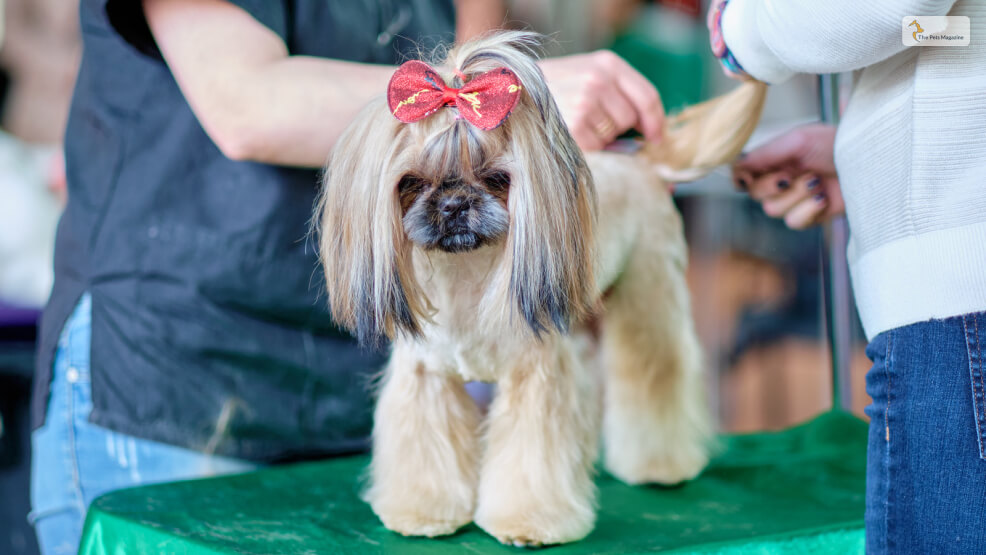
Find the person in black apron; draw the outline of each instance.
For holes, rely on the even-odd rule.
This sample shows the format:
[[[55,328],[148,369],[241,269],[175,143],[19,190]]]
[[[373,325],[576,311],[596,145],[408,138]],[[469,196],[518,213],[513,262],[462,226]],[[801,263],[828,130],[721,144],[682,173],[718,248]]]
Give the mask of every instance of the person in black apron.
[[[329,317],[314,245],[306,236],[322,165],[337,136],[368,99],[384,92],[394,65],[432,46],[453,40],[456,14],[452,0],[329,1],[325,0],[82,0],[81,19],[84,53],[70,113],[65,146],[69,199],[56,239],[55,284],[41,324],[33,404],[32,519],[44,553],[75,552],[88,503],[103,492],[135,485],[246,470],[261,465],[365,450],[371,425],[370,382],[386,353],[361,349]],[[592,100],[566,118],[574,129],[595,129],[595,148],[633,125],[654,136],[663,116],[656,90],[610,52],[545,62],[545,71],[568,96]]]

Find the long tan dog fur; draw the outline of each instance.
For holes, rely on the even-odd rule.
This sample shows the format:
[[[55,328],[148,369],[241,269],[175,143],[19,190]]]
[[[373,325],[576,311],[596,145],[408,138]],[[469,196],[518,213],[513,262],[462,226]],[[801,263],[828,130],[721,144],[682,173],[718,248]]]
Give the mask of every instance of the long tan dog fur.
[[[491,131],[477,130],[448,107],[416,123],[399,123],[381,98],[370,103],[347,129],[331,157],[317,213],[322,261],[333,316],[367,343],[382,335],[393,339],[393,353],[382,380],[375,416],[370,484],[365,497],[387,528],[408,536],[448,535],[472,521],[505,544],[536,545],[576,541],[591,532],[595,519],[595,491],[592,476],[602,428],[606,470],[626,483],[675,483],[695,477],[707,463],[713,427],[703,391],[702,358],[695,333],[685,279],[686,251],[680,218],[671,201],[665,179],[693,179],[736,156],[755,126],[764,97],[764,85],[746,82],[729,95],[689,109],[668,120],[665,140],[633,156],[606,152],[583,155],[566,129],[533,57],[537,36],[509,31],[458,46],[435,65],[448,84],[462,86],[455,69],[469,78],[503,65],[515,71],[523,86],[522,99],[504,124]],[[481,198],[496,199],[488,215],[505,211],[510,220],[502,234],[459,253],[423,246],[409,237],[408,207],[427,200],[450,175]],[[497,394],[485,419],[463,387],[471,379],[497,383]],[[598,319],[597,334],[585,331],[589,318]],[[485,177],[509,175],[509,187]]]

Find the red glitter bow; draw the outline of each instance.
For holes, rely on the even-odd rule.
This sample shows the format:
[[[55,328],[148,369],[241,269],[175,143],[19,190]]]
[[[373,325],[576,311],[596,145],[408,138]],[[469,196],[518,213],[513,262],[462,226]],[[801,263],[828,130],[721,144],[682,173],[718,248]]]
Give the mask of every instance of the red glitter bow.
[[[494,69],[475,78],[459,89],[448,87],[435,69],[420,61],[409,61],[400,66],[392,77],[388,86],[388,104],[395,117],[405,123],[415,122],[430,115],[445,105],[457,106],[460,116],[482,130],[491,130],[502,124],[520,99],[521,84],[515,74],[510,70],[503,67]]]

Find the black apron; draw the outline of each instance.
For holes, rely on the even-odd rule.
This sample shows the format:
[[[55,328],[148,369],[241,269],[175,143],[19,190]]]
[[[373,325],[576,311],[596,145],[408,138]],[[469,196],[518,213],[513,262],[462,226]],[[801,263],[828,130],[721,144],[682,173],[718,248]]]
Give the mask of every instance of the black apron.
[[[81,23],[84,51],[65,138],[69,201],[58,228],[55,258],[55,286],[41,324],[33,412],[35,427],[43,424],[55,349],[59,333],[79,297],[88,290],[92,297],[91,369],[93,394],[92,423],[127,434],[218,454],[261,461],[305,458],[365,448],[371,425],[370,380],[384,362],[384,353],[362,350],[330,320],[314,243],[306,235],[319,180],[318,171],[227,160],[203,131],[157,51],[137,0],[82,0]],[[291,53],[389,65],[453,37],[452,0],[232,0],[284,39]]]

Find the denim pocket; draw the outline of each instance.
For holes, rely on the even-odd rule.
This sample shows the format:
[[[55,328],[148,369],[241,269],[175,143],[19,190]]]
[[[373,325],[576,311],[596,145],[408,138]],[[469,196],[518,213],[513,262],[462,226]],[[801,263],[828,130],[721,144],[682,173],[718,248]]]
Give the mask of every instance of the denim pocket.
[[[976,427],[980,458],[986,460],[986,378],[983,365],[984,360],[983,351],[986,341],[986,311],[962,316],[969,362],[973,408],[976,420]]]

